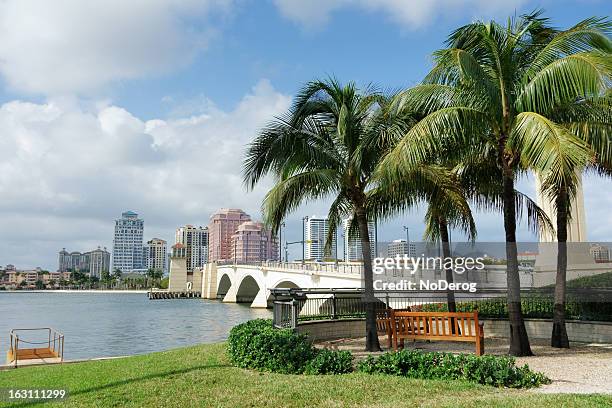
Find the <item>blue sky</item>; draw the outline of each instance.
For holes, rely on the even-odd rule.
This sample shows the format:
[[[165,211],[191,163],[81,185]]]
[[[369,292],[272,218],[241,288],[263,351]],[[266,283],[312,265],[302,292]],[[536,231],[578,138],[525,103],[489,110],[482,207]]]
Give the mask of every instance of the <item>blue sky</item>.
[[[393,22],[388,14],[382,11],[374,12],[358,8],[344,8],[331,14],[329,23],[312,27],[286,19],[270,1],[246,1],[230,14],[219,18],[219,31],[210,47],[185,68],[163,77],[123,83],[112,96],[132,112],[145,119],[162,116],[169,114],[168,104],[160,103],[163,98],[169,96],[180,101],[196,99],[204,95],[226,110],[237,103],[251,86],[262,78],[268,78],[278,91],[291,95],[305,82],[311,79],[331,75],[365,84],[372,82],[391,89],[408,87],[419,82],[429,70],[431,52],[440,47],[451,30],[476,18],[483,18],[476,9],[464,8],[454,16],[434,16],[424,27],[414,28]],[[505,19],[510,15],[505,10],[515,10],[519,14],[542,7],[557,27],[568,27],[584,17],[609,15],[612,8],[606,1],[586,0],[582,1],[542,1],[516,2],[520,7],[500,7],[501,11],[487,14],[489,18]],[[409,8],[410,1],[404,1]]]
[[[451,30],[476,18],[502,19],[543,7],[555,26],[567,27],[588,16],[609,16],[612,8],[607,1],[445,0],[418,1],[386,0],[188,0],[78,1],[8,0],[0,3],[0,74],[2,86],[0,96],[0,149],[4,157],[0,165],[0,264],[14,263],[21,267],[55,268],[57,251],[63,247],[73,250],[86,250],[99,245],[111,247],[113,219],[126,209],[138,211],[145,219],[145,238],[156,236],[172,241],[174,227],[185,223],[205,225],[211,212],[220,207],[240,207],[259,219],[259,204],[267,186],[246,195],[240,183],[239,168],[243,147],[268,119],[288,108],[292,95],[308,80],[334,74],[338,79],[398,90],[418,83],[429,69],[431,52],[440,47]],[[590,178],[585,183],[589,239],[610,241],[608,231],[612,221],[604,209],[611,203],[610,181]],[[421,213],[417,211],[380,228],[381,240],[404,237],[401,226],[408,223],[417,238],[422,232]],[[314,203],[299,210],[287,223],[289,239],[299,239],[302,215],[325,213],[326,203]],[[499,217],[490,213],[478,217],[482,240],[501,240],[503,236]],[[534,193],[530,181],[521,184],[527,192]],[[534,239],[523,227],[520,239]]]

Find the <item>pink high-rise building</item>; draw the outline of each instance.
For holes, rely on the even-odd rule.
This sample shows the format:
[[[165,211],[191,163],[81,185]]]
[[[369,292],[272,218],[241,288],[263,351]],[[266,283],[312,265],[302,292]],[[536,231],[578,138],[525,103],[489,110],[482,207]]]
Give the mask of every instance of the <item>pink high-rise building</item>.
[[[278,243],[269,230],[260,222],[248,221],[239,225],[235,233],[232,237],[231,255],[231,259],[238,263],[247,262],[255,262],[273,260],[278,260]]]
[[[210,222],[208,226],[209,242],[208,252],[209,250],[208,262],[223,260],[228,260],[232,259],[232,237],[236,232],[240,224],[251,220],[250,216],[240,209],[229,209],[225,208],[218,211],[210,217]]]

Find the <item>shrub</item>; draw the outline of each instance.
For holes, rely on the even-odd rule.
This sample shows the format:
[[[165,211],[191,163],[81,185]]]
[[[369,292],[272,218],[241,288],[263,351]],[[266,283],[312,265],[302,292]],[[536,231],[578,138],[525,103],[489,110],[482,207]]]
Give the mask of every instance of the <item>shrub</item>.
[[[500,387],[527,388],[549,383],[549,379],[542,374],[530,370],[528,366],[516,367],[514,357],[504,356],[480,356],[432,352],[423,352],[412,350],[400,350],[402,351],[385,353],[377,358],[371,356],[359,363],[358,370],[369,374],[378,373],[426,379],[465,380],[482,384]]]
[[[305,336],[297,333],[290,329],[274,329],[270,319],[256,319],[236,326],[231,329],[228,341],[228,353],[231,360],[238,367],[289,374],[303,373],[307,363],[315,356],[315,349]]]
[[[307,363],[305,370],[305,374],[317,375],[318,374],[343,374],[353,372],[353,357],[350,351],[334,351],[327,349],[322,349],[317,352],[315,357]]]

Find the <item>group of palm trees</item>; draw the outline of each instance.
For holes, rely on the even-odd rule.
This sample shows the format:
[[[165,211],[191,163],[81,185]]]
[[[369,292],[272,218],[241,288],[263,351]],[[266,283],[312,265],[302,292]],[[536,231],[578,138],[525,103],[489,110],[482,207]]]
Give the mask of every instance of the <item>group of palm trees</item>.
[[[342,218],[351,217],[363,243],[365,297],[372,300],[374,295],[368,227],[368,220],[392,217],[421,203],[427,203],[425,239],[441,239],[445,257],[449,255],[449,228],[462,229],[472,240],[477,235],[471,208],[501,211],[503,215],[507,264],[507,288],[511,355],[522,356],[532,354],[522,314],[516,240],[516,222],[523,214],[534,232],[546,230],[556,233],[558,258],[552,346],[569,347],[564,318],[567,228],[573,199],[583,171],[593,171],[606,176],[612,175],[612,43],[610,39],[612,25],[607,18],[589,18],[566,30],[555,29],[540,11],[509,19],[504,25],[497,22],[472,22],[450,33],[444,47],[433,54],[434,66],[420,85],[390,95],[371,86],[359,88],[353,83],[342,84],[333,78],[308,82],[297,95],[289,112],[268,124],[248,147],[243,169],[245,182],[250,189],[270,174],[275,183],[262,202],[265,220],[276,232],[287,215],[305,201],[334,198],[329,210],[329,243]],[[556,226],[530,198],[515,189],[517,179],[529,172],[537,175],[542,194],[554,204]],[[374,302],[366,302],[366,350],[379,350],[375,322]]]

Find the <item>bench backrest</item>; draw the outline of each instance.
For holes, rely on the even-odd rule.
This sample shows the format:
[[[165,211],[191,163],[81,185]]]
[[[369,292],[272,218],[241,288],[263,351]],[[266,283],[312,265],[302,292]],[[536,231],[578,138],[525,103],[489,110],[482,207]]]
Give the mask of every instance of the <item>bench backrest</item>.
[[[464,341],[477,340],[479,337],[480,329],[478,319],[478,312],[407,312],[401,311],[397,312],[392,310],[389,317],[396,322],[394,329],[400,337],[405,336],[413,338],[442,339],[451,339],[459,341]]]

